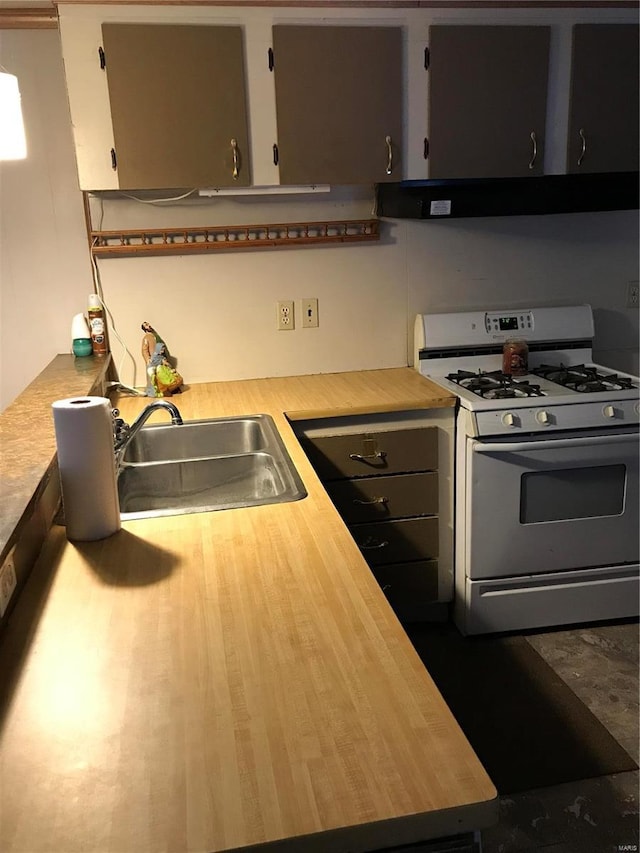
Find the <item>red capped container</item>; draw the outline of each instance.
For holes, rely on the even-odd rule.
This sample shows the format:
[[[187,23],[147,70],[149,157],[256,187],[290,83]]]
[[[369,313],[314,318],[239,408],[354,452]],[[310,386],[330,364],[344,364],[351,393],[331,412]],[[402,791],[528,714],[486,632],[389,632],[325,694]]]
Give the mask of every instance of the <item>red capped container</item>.
[[[502,370],[504,374],[514,376],[522,376],[528,374],[528,346],[525,340],[517,339],[510,339],[505,342],[503,348],[503,355]]]

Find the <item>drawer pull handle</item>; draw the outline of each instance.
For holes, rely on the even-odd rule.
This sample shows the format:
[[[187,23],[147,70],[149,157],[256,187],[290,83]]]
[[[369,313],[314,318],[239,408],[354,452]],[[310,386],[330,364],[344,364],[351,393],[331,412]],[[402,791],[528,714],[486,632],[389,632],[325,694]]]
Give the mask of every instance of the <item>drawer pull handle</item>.
[[[579,128],[579,134],[581,141],[581,151],[576,164],[580,167],[586,154],[587,144],[584,128]]]
[[[380,549],[385,547],[389,545],[389,541],[378,541],[374,539],[369,539],[364,542],[366,543],[359,544],[360,550],[369,550]]]
[[[384,451],[379,451],[374,453],[365,455],[361,454],[353,453],[349,454],[349,458],[356,461],[363,461],[365,462],[385,459],[388,454]]]
[[[386,175],[391,175],[393,171],[393,158],[392,139],[390,135],[385,136],[385,143],[386,141],[388,155],[386,171]]]
[[[232,138],[230,142],[232,150],[233,165],[232,174],[233,181],[238,180],[239,174],[239,159],[238,144],[236,139]]]
[[[533,171],[536,162],[538,151],[536,135],[534,131],[530,132],[530,137],[532,144],[532,153],[528,168]]]
[[[369,500],[353,499],[353,504],[360,505],[368,505],[387,504],[389,500],[387,497],[382,496]]]

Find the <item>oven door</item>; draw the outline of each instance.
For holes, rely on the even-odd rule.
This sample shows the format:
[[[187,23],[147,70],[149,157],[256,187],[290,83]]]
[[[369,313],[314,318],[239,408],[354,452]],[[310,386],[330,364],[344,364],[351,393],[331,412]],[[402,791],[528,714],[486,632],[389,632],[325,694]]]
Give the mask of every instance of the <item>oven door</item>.
[[[531,437],[519,442],[508,438],[468,439],[466,445],[465,548],[466,575],[471,578],[505,577],[580,568],[638,563],[638,478],[639,456],[638,429],[633,430]]]

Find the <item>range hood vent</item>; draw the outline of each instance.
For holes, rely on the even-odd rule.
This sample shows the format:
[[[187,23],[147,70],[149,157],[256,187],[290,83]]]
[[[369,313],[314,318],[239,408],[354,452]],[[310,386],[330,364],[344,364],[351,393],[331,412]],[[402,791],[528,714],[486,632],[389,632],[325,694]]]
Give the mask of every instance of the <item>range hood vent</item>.
[[[637,209],[640,205],[639,172],[620,172],[577,175],[561,175],[504,179],[444,180],[407,181],[377,185],[377,216],[390,218],[429,219],[549,214]]]

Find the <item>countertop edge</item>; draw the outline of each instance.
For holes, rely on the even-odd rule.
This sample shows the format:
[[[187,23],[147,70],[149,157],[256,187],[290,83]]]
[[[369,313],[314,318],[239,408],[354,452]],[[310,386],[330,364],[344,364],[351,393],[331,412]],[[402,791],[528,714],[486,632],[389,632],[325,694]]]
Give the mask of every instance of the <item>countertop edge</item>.
[[[105,384],[112,367],[111,355],[105,358],[87,357],[80,359],[70,354],[58,354],[0,415],[0,439],[2,446],[0,457],[0,480],[3,505],[2,519],[0,523],[0,564],[18,541],[22,531],[34,516],[44,492],[51,486],[57,487],[55,437],[50,405],[54,400],[106,391]],[[16,566],[19,575],[20,566]]]
[[[396,849],[401,850],[404,845],[414,845],[426,840],[434,841],[458,835],[462,836],[492,826],[499,818],[499,798],[497,790],[493,799],[435,812],[403,816],[388,820],[329,830],[306,836],[295,836],[291,838],[241,848],[241,853],[326,853],[330,849],[332,853],[352,853],[369,850],[381,852],[388,847],[391,853]],[[224,853],[240,853],[238,848]]]

